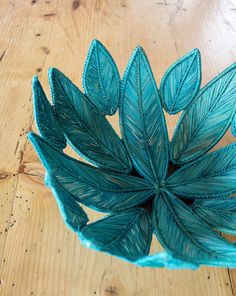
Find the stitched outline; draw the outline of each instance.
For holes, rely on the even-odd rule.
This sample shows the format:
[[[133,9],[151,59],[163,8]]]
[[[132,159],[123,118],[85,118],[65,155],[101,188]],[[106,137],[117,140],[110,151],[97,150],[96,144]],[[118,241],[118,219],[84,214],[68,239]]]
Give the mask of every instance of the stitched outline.
[[[198,93],[201,82],[201,63],[200,58],[201,60],[199,49],[195,49],[185,55],[181,58],[177,60],[174,64],[170,66],[164,75],[161,81],[160,87],[161,101],[164,108],[167,112],[169,114],[175,114],[187,108],[191,103]],[[192,55],[194,55],[192,62],[191,62],[183,76],[181,82],[181,84],[179,85],[177,93],[174,98],[170,108],[167,106],[164,94],[165,93],[164,89],[165,89],[167,79],[175,68],[177,66]],[[197,85],[196,85],[192,96],[187,103],[178,104],[178,108],[174,108],[181,88],[185,80],[188,73],[192,66],[195,61],[195,58],[197,58]]]
[[[103,93],[103,97],[107,103],[107,107],[105,103],[102,107],[102,102],[96,103],[94,103],[98,109],[108,115],[113,115],[116,111],[118,107],[119,104],[121,91],[120,86],[120,78],[118,69],[113,58],[109,52],[104,46],[101,42],[95,39],[91,44],[85,61],[84,70],[82,76],[82,84],[85,91],[88,95],[88,97],[90,97],[90,93],[89,88],[87,85],[87,74],[89,70],[88,69],[93,55],[95,52],[96,57],[97,69],[99,81],[99,87]],[[112,106],[111,100],[108,97],[103,86],[101,77],[100,68],[98,49],[108,58],[109,62],[109,63],[114,71],[115,76],[116,80],[119,83],[116,83],[118,88],[118,96],[117,101],[115,106]],[[104,95],[105,92],[105,97]]]
[[[165,167],[165,173],[162,179],[165,179],[167,174],[167,170],[169,162],[169,150],[168,143],[169,145],[168,134],[166,124],[164,116],[163,111],[161,112],[161,103],[158,104],[158,98],[159,94],[156,86],[154,82],[154,77],[145,53],[143,49],[139,47],[136,47],[129,61],[122,80],[123,84],[121,85],[123,86],[121,99],[120,114],[120,121],[121,131],[125,144],[130,155],[137,170],[140,174],[148,179],[153,182],[153,179],[143,171],[142,167],[139,162],[134,155],[129,144],[127,140],[127,136],[125,130],[125,124],[126,126],[124,115],[123,113],[126,85],[128,82],[130,71],[137,58],[140,64],[140,59],[142,59],[151,78],[151,82],[153,86],[157,100],[157,107],[161,113],[161,121],[160,121],[164,130],[163,132],[163,136],[165,139],[166,144],[164,146],[166,160]],[[154,168],[152,162],[149,149],[146,151],[148,145],[146,143],[145,147],[146,153],[148,157],[149,161],[152,165],[151,164],[152,173]],[[139,100],[139,111],[140,117],[143,117],[142,113],[142,109],[140,105],[140,98]],[[156,182],[161,181],[156,178]],[[155,177],[156,171],[154,175]],[[137,70],[136,73],[137,76]],[[139,97],[140,93],[138,96]],[[143,124],[143,119],[142,122]]]
[[[174,132],[170,146],[171,146],[171,150],[170,148],[171,153],[170,155],[171,159],[174,164],[180,164],[182,165],[194,160],[200,157],[209,150],[216,145],[224,135],[227,130],[232,122],[232,120],[235,114],[236,108],[236,101],[230,118],[222,131],[218,136],[207,148],[191,157],[186,158],[185,160],[180,161],[179,158],[174,158],[173,151],[173,147],[176,145],[177,139],[176,139],[178,131],[179,131],[185,116],[188,114],[188,110],[195,104],[198,99],[199,98],[215,83],[233,69],[236,71],[236,63],[234,63],[225,70],[220,73],[202,88],[199,93],[184,112],[182,113],[178,122],[175,128]]]
[[[126,150],[123,144],[120,140],[110,124],[105,117],[100,114],[98,110],[93,103],[90,103],[89,99],[75,86],[74,86],[73,82],[69,81],[63,76],[61,74],[57,69],[53,69],[57,74],[52,77],[52,72],[49,72],[49,82],[53,101],[54,107],[58,106],[58,103],[56,99],[57,95],[55,91],[54,86],[53,79],[56,79],[60,86],[62,81],[70,88],[77,92],[79,91],[82,97],[91,107],[94,112],[97,113],[103,122],[102,123],[106,129],[106,125],[111,130],[113,135],[116,142],[120,141],[118,145],[122,148],[124,154],[127,161],[127,165],[126,163],[120,161],[121,166],[125,169],[122,170],[112,166],[111,165],[97,160],[86,154],[86,152],[79,150],[75,145],[68,137],[64,132],[68,142],[72,144],[73,148],[75,149],[77,153],[88,161],[95,165],[101,165],[105,170],[106,168],[120,172],[124,172],[128,173],[131,169],[132,165]],[[112,152],[100,142],[98,138],[97,139],[99,146],[106,154],[111,155],[113,159],[117,160],[113,152]],[[89,138],[93,142],[96,140],[91,135],[91,129],[85,122],[84,124],[88,129]],[[66,102],[73,111],[74,107],[67,99]],[[83,123],[82,119],[78,116],[78,120],[81,124]],[[58,80],[58,76],[60,77]]]

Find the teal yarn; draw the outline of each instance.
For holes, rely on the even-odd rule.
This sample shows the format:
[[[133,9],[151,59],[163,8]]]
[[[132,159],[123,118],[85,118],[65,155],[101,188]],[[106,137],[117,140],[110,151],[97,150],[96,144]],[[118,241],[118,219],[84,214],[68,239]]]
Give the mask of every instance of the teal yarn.
[[[162,78],[159,91],[144,49],[136,47],[121,80],[115,63],[109,52],[98,40],[91,43],[83,74],[83,92],[56,68],[49,69],[48,75],[52,99],[52,105],[48,101],[37,77],[32,81],[35,118],[39,136],[32,132],[27,135],[46,170],[45,183],[52,190],[65,223],[78,234],[80,240],[86,246],[118,257],[141,267],[177,269],[195,269],[202,265],[225,267],[236,267],[236,245],[221,236],[221,232],[236,235],[236,190],[236,142],[214,152],[209,152],[213,146],[219,142],[231,125],[232,134],[236,136],[236,63],[229,67],[201,89],[201,59],[199,51],[195,49],[181,58],[168,69]],[[170,114],[182,113],[174,132],[173,139],[169,140],[163,109]],[[108,121],[107,116],[113,115],[118,109],[122,139],[117,135]],[[91,223],[86,213],[86,206],[107,215],[103,218]],[[68,144],[89,163],[82,162],[66,155],[63,150]],[[154,234],[164,250],[150,255],[150,246]]]

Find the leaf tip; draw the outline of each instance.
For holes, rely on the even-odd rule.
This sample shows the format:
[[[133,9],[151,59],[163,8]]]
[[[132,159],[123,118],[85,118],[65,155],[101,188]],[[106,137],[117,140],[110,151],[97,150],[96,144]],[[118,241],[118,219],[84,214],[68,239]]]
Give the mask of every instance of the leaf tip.
[[[48,69],[48,78],[49,80],[58,73],[60,72],[57,68],[51,67]]]
[[[56,92],[56,88],[55,84],[56,84],[55,78],[62,74],[57,68],[51,67],[48,70],[48,79],[50,87],[50,89],[53,105],[54,105],[56,101],[56,97],[55,92]]]
[[[137,54],[146,55],[145,50],[142,48],[144,47],[138,46],[134,49],[133,56],[136,56]]]
[[[142,56],[146,57],[146,54],[144,50],[141,46],[136,46],[138,47],[135,47],[132,54],[127,66],[126,71],[128,70],[131,65],[136,59],[137,58],[140,56]]]
[[[97,39],[93,39],[91,43],[91,47],[101,46],[104,47],[104,45]]]
[[[34,100],[35,98],[36,93],[38,89],[38,88],[42,88],[40,83],[38,79],[38,77],[36,74],[32,79],[32,83],[31,83],[33,95]]]
[[[234,62],[230,67],[234,68],[232,69],[236,68],[236,62]]]
[[[96,39],[92,40],[92,41],[89,48],[88,53],[85,64],[88,62],[95,49],[99,51],[100,50],[104,51],[104,52],[108,53],[107,49],[106,48],[103,44],[102,42],[97,39]]]
[[[38,77],[36,74],[35,76],[33,76],[32,80],[32,84],[33,86],[37,83],[39,82]]]
[[[200,55],[200,50],[198,48],[194,48],[192,51],[192,53],[199,55]]]
[[[32,87],[33,101],[35,113],[35,115],[38,111],[39,105],[40,107],[43,103],[44,105],[45,100],[47,100],[43,89],[37,75],[35,75],[32,79]]]
[[[29,131],[27,134],[27,137],[29,141],[33,144],[34,144],[36,139],[36,135],[33,131]]]
[[[200,65],[201,55],[200,50],[197,48],[196,48],[192,50],[192,52],[195,58],[197,58],[199,62],[199,66]]]

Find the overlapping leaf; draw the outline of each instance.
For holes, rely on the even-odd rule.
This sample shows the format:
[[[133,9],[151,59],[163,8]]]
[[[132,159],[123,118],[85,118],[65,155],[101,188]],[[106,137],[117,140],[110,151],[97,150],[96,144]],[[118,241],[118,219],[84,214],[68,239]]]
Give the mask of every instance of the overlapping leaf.
[[[119,105],[120,91],[120,78],[113,59],[100,42],[96,41],[91,46],[84,72],[83,82],[86,94],[82,94],[78,88],[58,70],[52,68],[49,72],[49,79],[54,106],[50,105],[36,77],[33,81],[33,86],[36,122],[42,138],[31,132],[29,137],[47,171],[47,183],[54,193],[61,212],[68,226],[78,233],[84,245],[112,254],[130,261],[139,266],[177,268],[196,268],[202,264],[217,266],[236,267],[236,246],[223,238],[213,229],[236,234],[236,198],[227,196],[236,192],[236,143],[212,153],[206,154],[222,137],[232,122],[236,108],[236,63],[228,68],[202,89],[196,97],[200,82],[200,54],[196,49],[180,59],[166,73],[161,84],[161,93],[164,107],[171,114],[186,109],[183,113],[174,134],[170,151],[172,163],[181,165],[191,162],[180,168],[166,180],[169,163],[169,144],[165,121],[158,91],[147,57],[141,47],[135,50],[126,70],[122,83],[120,118],[124,143],[114,131],[106,119],[105,114],[113,115]],[[167,253],[159,253],[148,256],[152,234],[152,226],[148,212],[141,207],[148,207],[155,194],[152,211],[152,222],[157,237]],[[79,203],[99,211],[111,213],[111,215],[88,225],[88,218]],[[61,151],[66,145],[66,141],[96,168],[67,156]],[[195,199],[191,206],[184,203],[185,198]],[[131,157],[136,170],[132,170]],[[137,177],[137,171],[145,178]],[[236,126],[233,121],[232,132]]]
[[[52,107],[48,101],[46,96],[38,79],[35,75],[32,82],[33,99],[34,105],[34,113],[36,125],[39,132],[42,137],[46,139],[56,147],[61,150],[66,147],[66,140],[61,130],[57,121],[56,116]]]
[[[232,134],[236,137],[236,113],[235,115],[232,122],[231,129]]]
[[[194,100],[182,115],[176,129],[172,140],[171,157],[173,161],[178,164],[183,164],[191,161],[199,157],[213,147],[221,138],[229,127],[235,113],[236,101],[235,99],[236,95],[236,63],[235,63],[220,74],[203,88]]]
[[[100,167],[120,172],[129,172],[132,166],[124,146],[120,139],[104,116],[96,109],[72,82],[57,69],[50,69],[49,74],[49,80],[51,88],[52,96],[55,108],[60,125],[63,130],[70,145],[87,160]]]
[[[120,79],[118,71],[115,63],[113,59],[109,53],[106,49],[98,40],[94,40],[91,45],[85,65],[83,76],[83,85],[85,92],[88,96],[98,108],[102,112],[106,114],[111,115],[115,113],[117,109],[119,101],[120,95]]]
[[[186,262],[176,258],[170,253],[158,253],[143,257],[134,262],[137,265],[143,267],[154,267],[158,268],[177,269],[197,269],[199,266],[196,264],[190,262]]]
[[[120,212],[109,216],[103,219],[99,220],[84,227],[79,235],[81,240],[86,246],[124,258],[131,261],[136,260],[140,257],[147,255],[149,251],[152,233],[152,228],[149,215],[144,209],[135,208],[129,210]]]
[[[59,206],[62,215],[66,223],[72,230],[76,232],[80,230],[81,228],[85,226],[89,219],[88,219],[87,215],[76,200],[75,199],[73,195],[72,195],[57,183],[58,182],[51,177],[49,177],[49,181],[55,197]]]
[[[162,192],[154,201],[154,205],[152,217],[155,232],[159,241],[167,251],[173,254],[173,256],[184,261],[188,261],[192,263],[201,264],[205,264],[221,266],[221,265],[236,266],[236,246],[222,238],[222,237],[212,230],[210,226],[206,223],[188,206],[175,196],[168,192]]]
[[[137,170],[144,176],[154,181],[162,180],[166,175],[168,164],[168,142],[167,133],[163,111],[161,107],[159,95],[151,69],[144,51],[140,48],[136,48],[132,56],[123,78],[123,93],[121,103],[121,115],[122,134],[129,151]]]
[[[201,81],[201,70],[200,53],[198,49],[194,49],[194,50],[184,56],[180,59],[175,62],[167,71],[163,77],[161,82],[160,91],[163,105],[166,111],[171,114],[175,114],[182,110],[186,108],[187,106],[198,93]]]
[[[182,196],[199,198],[214,197],[225,196],[236,192],[236,142],[226,147],[205,155],[198,160],[194,162],[184,166],[171,175],[167,181],[167,186],[171,192]]]
[[[194,211],[203,219],[209,224],[220,231],[231,234],[236,234],[236,197],[228,197],[224,198],[200,199],[196,200],[193,204]]]
[[[29,138],[34,146],[41,160],[48,172],[65,191],[74,196],[77,201],[82,203],[99,211],[110,212],[128,208],[144,203],[151,198],[154,192],[154,186],[146,180],[137,177],[107,173],[72,158],[56,150],[40,137],[32,133],[29,134]],[[54,182],[51,186],[54,187]]]

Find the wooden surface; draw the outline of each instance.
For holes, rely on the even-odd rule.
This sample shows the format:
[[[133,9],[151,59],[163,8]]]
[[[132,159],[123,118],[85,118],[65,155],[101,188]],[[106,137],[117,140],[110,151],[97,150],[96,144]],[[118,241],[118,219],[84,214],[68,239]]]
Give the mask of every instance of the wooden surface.
[[[0,0],[0,26],[1,30],[0,55],[0,77],[1,89],[0,114],[0,294],[17,296],[38,295],[120,296],[203,295],[233,295],[236,290],[236,272],[232,270],[203,267],[196,271],[173,271],[138,268],[114,258],[85,248],[81,246],[76,234],[67,229],[60,216],[55,201],[50,192],[43,184],[44,171],[35,153],[27,140],[26,133],[34,127],[31,93],[31,77],[37,73],[48,95],[47,69],[52,66],[59,68],[75,82],[81,85],[81,76],[85,57],[91,40],[96,38],[102,41],[112,53],[122,74],[135,45],[142,45],[147,52],[158,84],[165,70],[177,58],[196,47],[201,50],[203,69],[203,85],[235,60],[236,54],[236,1],[198,0],[149,0],[26,0]],[[171,134],[178,117],[168,117],[169,130]],[[234,141],[233,137],[228,132],[221,145]],[[118,129],[116,116],[111,123]]]

